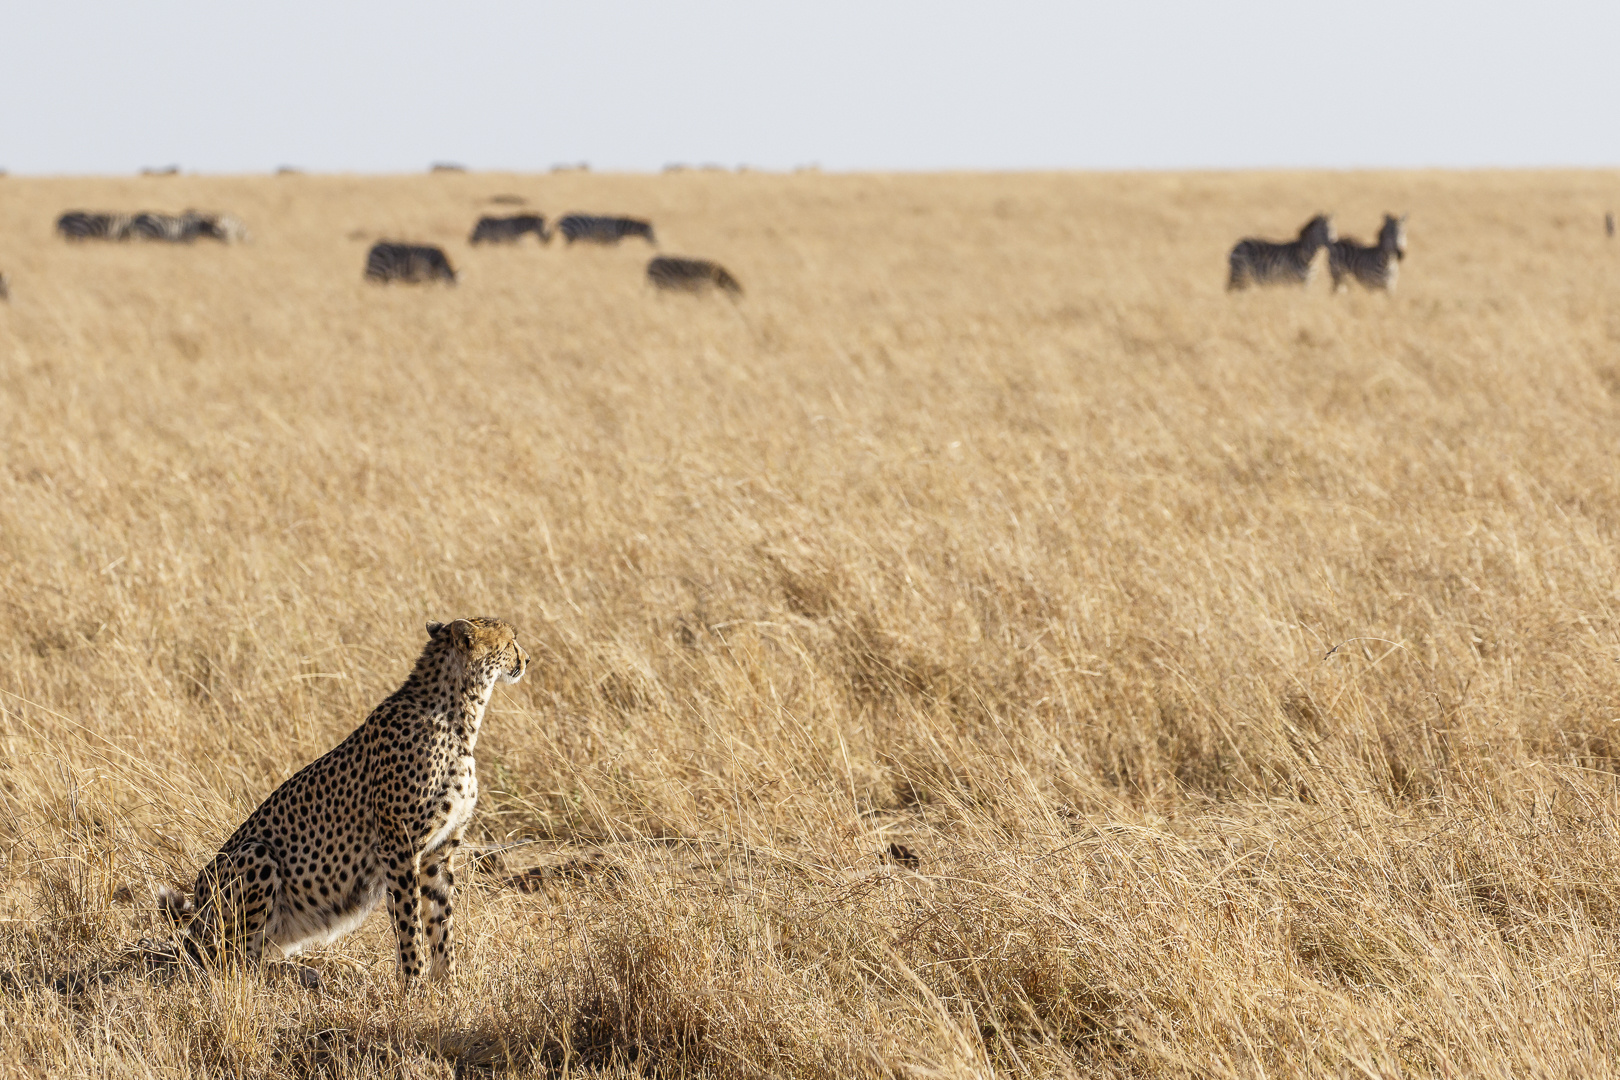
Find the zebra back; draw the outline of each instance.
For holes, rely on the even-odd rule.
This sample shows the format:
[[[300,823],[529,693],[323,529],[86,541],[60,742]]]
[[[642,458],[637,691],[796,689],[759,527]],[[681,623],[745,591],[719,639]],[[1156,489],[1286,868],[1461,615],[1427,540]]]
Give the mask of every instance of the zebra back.
[[[1336,236],[1330,215],[1318,214],[1302,227],[1295,241],[1282,243],[1247,237],[1235,245],[1229,256],[1228,290],[1242,289],[1250,285],[1305,284],[1310,280],[1318,251],[1334,242]]]
[[[523,214],[506,217],[484,216],[479,219],[469,239],[469,243],[476,244],[487,242],[515,242],[527,233],[533,232],[542,244],[549,243],[551,236],[546,228],[544,216],[535,214]]]
[[[141,212],[134,216],[127,230],[127,234],[130,238],[165,242],[188,242],[195,238],[195,233],[188,229],[188,223],[184,218],[153,212]]]
[[[59,216],[56,223],[56,231],[67,240],[109,239],[121,240],[126,238],[131,219],[129,215],[75,211],[68,211]]]
[[[412,245],[384,241],[374,244],[368,253],[364,277],[368,280],[379,282],[398,281],[412,283],[424,281],[443,280],[452,285],[456,283],[456,275],[443,251],[437,247],[428,245]]]
[[[629,236],[642,236],[650,243],[657,244],[651,224],[643,220],[630,218],[576,214],[569,214],[560,219],[557,226],[568,244],[578,241],[612,245]]]
[[[1386,213],[1376,245],[1366,246],[1348,238],[1335,241],[1329,248],[1329,267],[1335,291],[1347,288],[1347,280],[1353,279],[1366,288],[1393,292],[1399,273],[1399,265],[1405,254],[1405,216],[1397,217]]]
[[[693,292],[702,292],[714,287],[738,296],[743,292],[740,284],[723,266],[708,260],[661,256],[650,260],[647,269],[648,280],[659,289]]]

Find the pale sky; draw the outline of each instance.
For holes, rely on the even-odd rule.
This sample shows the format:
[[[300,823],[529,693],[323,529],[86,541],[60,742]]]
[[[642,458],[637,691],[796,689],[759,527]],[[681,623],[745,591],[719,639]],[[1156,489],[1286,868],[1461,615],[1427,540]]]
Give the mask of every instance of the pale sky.
[[[230,3],[165,0],[130,4],[16,0],[0,15],[0,167],[17,174],[120,173],[177,163],[187,172],[263,172],[287,164],[313,171],[417,172],[436,160],[524,172],[581,160],[600,170],[656,170],[669,163],[844,170],[1620,165],[1620,3],[1539,0],[1194,3],[1183,0],[1101,3],[846,2],[549,3],[508,0]]]

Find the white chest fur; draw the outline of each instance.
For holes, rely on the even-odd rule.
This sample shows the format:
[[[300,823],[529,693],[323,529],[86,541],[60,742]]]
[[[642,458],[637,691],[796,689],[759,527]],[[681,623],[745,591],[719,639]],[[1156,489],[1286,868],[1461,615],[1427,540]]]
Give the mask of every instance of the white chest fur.
[[[423,845],[423,853],[431,851],[442,845],[452,832],[465,825],[471,818],[475,808],[478,792],[475,759],[469,755],[458,758],[452,766],[446,779],[443,791],[435,801],[441,805],[448,801],[450,808],[438,822],[438,827]]]

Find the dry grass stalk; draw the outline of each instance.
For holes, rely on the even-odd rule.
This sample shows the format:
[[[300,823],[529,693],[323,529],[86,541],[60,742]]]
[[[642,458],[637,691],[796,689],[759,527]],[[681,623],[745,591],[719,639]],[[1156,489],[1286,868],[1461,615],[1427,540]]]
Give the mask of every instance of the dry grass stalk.
[[[1619,484],[1613,462],[1620,368],[1615,255],[1596,227],[1616,178],[1596,173],[892,177],[559,175],[161,180],[163,204],[228,207],[255,235],[240,248],[70,247],[49,232],[61,208],[151,204],[157,180],[6,180],[0,200],[12,302],[0,312],[0,1012],[0,1072],[39,1076],[356,1076],[552,1071],[731,1076],[1611,1076],[1620,1071],[1614,957],[1620,956]],[[446,995],[398,1001],[381,920],[324,957],[320,995],[289,979],[140,973],[126,949],[157,927],[151,888],[184,881],[263,794],[354,726],[417,654],[424,620],[473,613],[512,619],[535,661],[526,682],[497,692],[481,745],[483,860],[469,876],[460,982]],[[1411,249],[1396,296],[1223,292],[1225,253],[1239,235],[1288,233],[1319,207],[1364,233],[1388,210],[1411,213]],[[551,213],[584,207],[649,217],[666,245],[722,259],[750,288],[738,306],[657,296],[641,280],[645,250],[466,249],[467,228],[495,193]],[[445,245],[463,273],[458,290],[365,287],[363,252],[382,235]]]

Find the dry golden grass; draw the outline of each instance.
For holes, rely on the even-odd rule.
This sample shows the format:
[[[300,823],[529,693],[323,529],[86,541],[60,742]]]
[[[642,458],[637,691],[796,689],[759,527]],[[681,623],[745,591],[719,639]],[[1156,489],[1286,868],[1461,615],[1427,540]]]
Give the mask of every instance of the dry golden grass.
[[[654,176],[0,180],[0,266],[13,282],[0,327],[0,1074],[48,1076],[448,1076],[510,1071],[718,1076],[1612,1076],[1620,1073],[1620,479],[1620,249],[1600,229],[1620,177],[1596,173],[845,177],[690,174]],[[267,791],[349,731],[403,677],[432,617],[508,617],[535,659],[524,683],[497,689],[481,745],[480,861],[462,880],[462,973],[450,991],[397,999],[383,919],[322,956],[323,993],[278,975],[141,974],[124,957],[139,936],[162,934],[151,889],[184,883]],[[1412,214],[1399,294],[1223,293],[1225,252],[1240,235],[1288,236],[1318,208],[1367,240],[1386,209]],[[504,191],[551,215],[574,209],[648,215],[668,252],[719,259],[748,289],[742,302],[653,294],[641,278],[650,250],[468,249],[472,220]],[[68,246],[50,233],[63,208],[234,211],[254,233],[243,247]],[[366,286],[360,276],[367,243],[382,237],[443,243],[463,276],[460,288]],[[919,855],[916,871],[879,860],[891,842]]]

